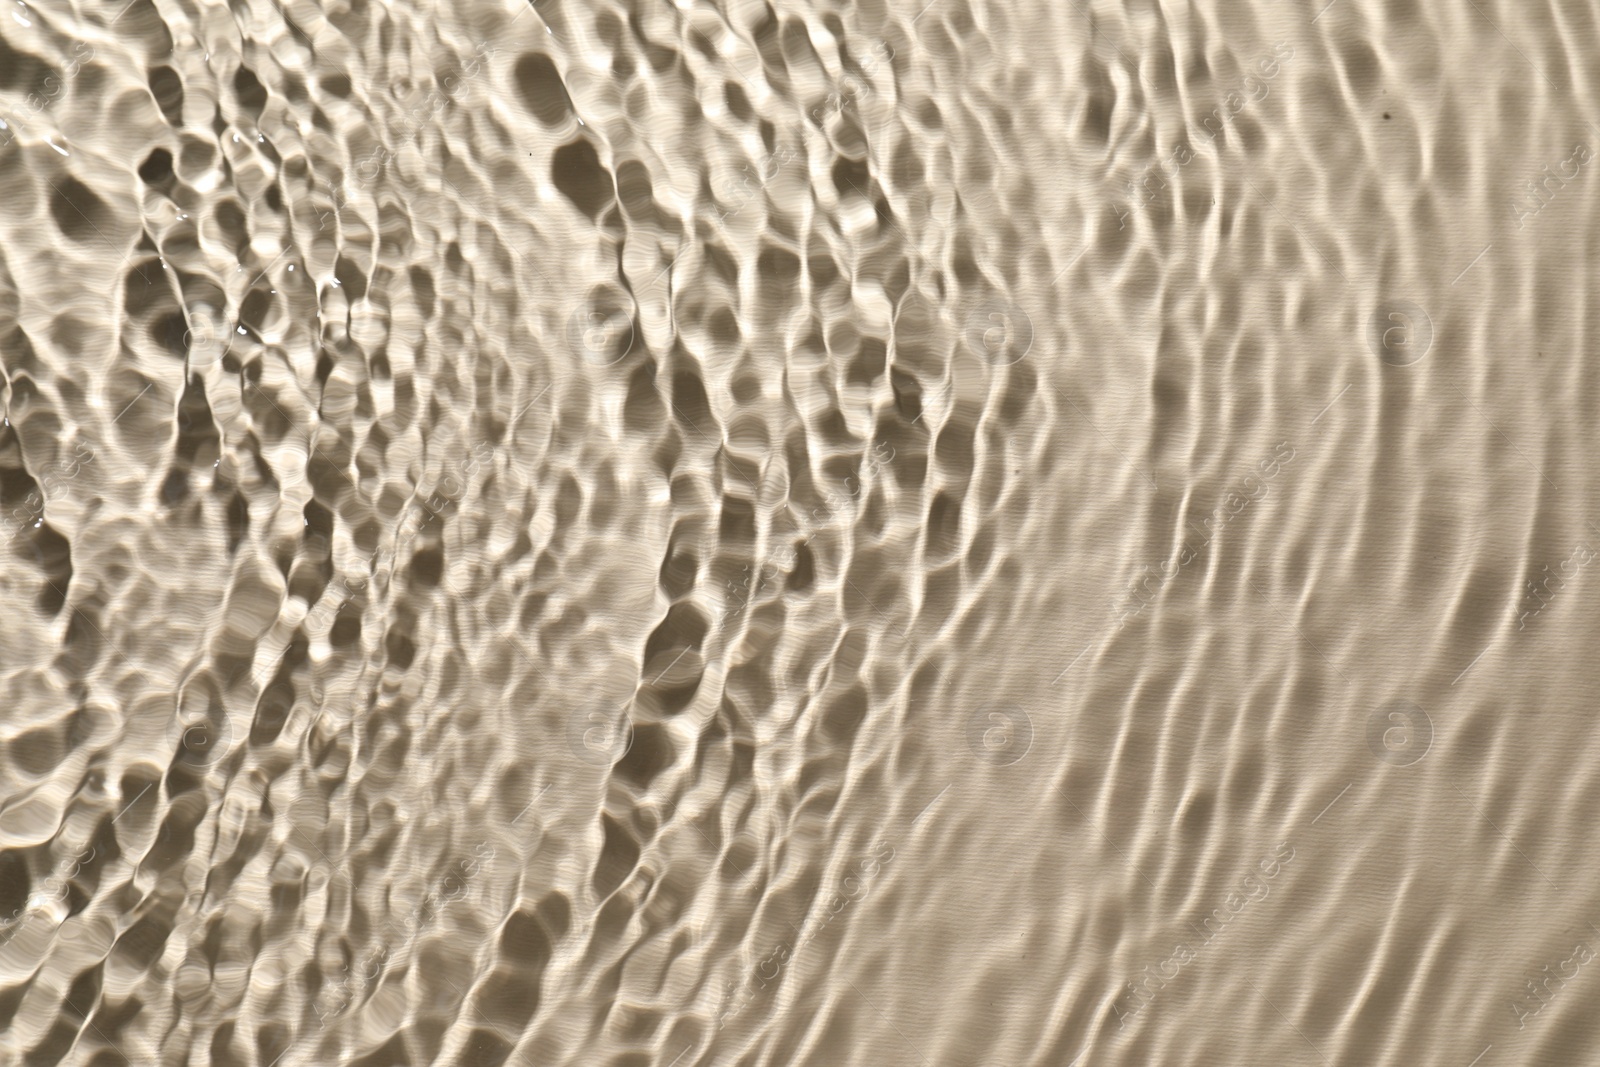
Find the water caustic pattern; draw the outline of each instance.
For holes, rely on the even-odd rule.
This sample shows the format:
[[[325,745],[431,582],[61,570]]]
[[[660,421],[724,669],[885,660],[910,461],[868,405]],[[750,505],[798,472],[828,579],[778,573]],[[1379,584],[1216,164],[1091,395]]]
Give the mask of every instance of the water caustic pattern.
[[[0,25],[0,508],[0,1064],[421,1065],[1564,1065],[1600,1062],[1595,740],[1586,681],[1596,618],[1595,356],[1588,312],[1600,129],[1600,18],[1590,6],[1480,0],[1045,4],[701,2],[7,3]]]

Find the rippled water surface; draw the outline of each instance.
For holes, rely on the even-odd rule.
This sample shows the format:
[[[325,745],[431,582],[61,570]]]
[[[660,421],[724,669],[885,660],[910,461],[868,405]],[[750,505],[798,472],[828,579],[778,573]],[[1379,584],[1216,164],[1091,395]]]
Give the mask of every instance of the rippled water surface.
[[[1600,1064],[1600,759],[1591,668],[1600,601],[1600,356],[1590,315],[1600,139],[1600,14],[1592,3],[931,0],[471,0],[454,4],[243,0],[5,0],[0,20],[0,537],[0,1065],[1061,1067],[1267,1065],[1486,1067]]]

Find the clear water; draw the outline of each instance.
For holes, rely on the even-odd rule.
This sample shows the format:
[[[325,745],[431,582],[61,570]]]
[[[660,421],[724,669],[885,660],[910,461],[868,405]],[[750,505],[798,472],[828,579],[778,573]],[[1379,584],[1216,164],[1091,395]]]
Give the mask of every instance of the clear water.
[[[1595,12],[1583,4],[1202,1],[1057,3],[467,2],[7,4],[0,18],[0,507],[0,1065],[1039,1065],[1570,1065],[1600,1062],[1594,688],[1597,365],[1589,306],[1600,83]]]

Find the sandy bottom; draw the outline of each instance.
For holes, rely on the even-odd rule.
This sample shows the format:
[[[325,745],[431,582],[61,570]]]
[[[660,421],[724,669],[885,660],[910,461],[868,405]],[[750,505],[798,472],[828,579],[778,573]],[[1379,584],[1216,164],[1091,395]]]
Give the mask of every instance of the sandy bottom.
[[[1236,1067],[1564,1067],[1600,1063],[1600,741],[1591,658],[1600,624],[1600,369],[1589,312],[1600,157],[1600,28],[1593,5],[1471,0],[928,2],[474,0],[461,4],[77,0],[0,14],[0,556],[0,1064],[555,1067]]]

